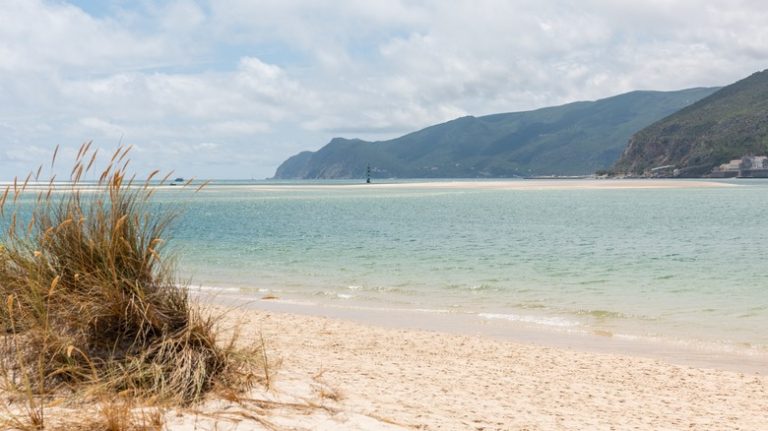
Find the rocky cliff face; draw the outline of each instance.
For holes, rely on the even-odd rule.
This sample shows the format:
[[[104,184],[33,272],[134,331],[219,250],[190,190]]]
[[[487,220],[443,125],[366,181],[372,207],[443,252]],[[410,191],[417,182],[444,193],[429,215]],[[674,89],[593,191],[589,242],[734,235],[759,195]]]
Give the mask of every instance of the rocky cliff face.
[[[675,165],[680,176],[699,176],[708,174],[715,166],[745,155],[765,155],[768,151],[768,70],[756,73],[745,79],[724,88],[690,106],[655,123],[633,135],[613,170],[617,172],[635,175],[647,175],[651,168],[667,165]]]

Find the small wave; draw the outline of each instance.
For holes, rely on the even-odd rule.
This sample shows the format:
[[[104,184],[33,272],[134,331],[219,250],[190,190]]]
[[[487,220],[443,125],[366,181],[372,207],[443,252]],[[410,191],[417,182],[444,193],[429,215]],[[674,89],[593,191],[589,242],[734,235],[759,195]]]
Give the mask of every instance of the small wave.
[[[362,292],[379,293],[379,294],[386,293],[402,294],[405,295],[414,294],[413,290],[403,288],[395,286],[361,286],[353,285],[351,286],[347,286],[347,289],[350,290]]]
[[[243,290],[241,288],[233,287],[206,286],[205,286],[200,285],[198,286],[191,287],[188,289],[195,291],[201,291],[222,292],[235,292],[239,293]]]
[[[337,305],[334,306],[345,308],[360,310],[369,310],[379,312],[395,312],[418,313],[424,313],[437,314],[452,313],[452,311],[447,309],[436,309],[422,308],[400,307],[380,307],[361,305],[351,305],[353,306],[345,305],[343,306]]]
[[[577,283],[579,285],[586,286],[604,284],[608,283],[610,281],[607,279],[590,279],[592,280],[587,280],[581,281]]]
[[[759,343],[741,342],[726,340],[704,340],[693,338],[680,338],[671,336],[651,335],[644,335],[621,333],[616,333],[614,337],[620,339],[635,341],[666,344],[694,351],[705,352],[734,354],[755,357],[762,357],[768,354],[768,345]]]
[[[512,305],[513,308],[524,309],[543,309],[548,308],[546,305],[538,303],[518,303]]]
[[[450,284],[445,286],[445,289],[450,290],[463,290],[476,292],[487,291],[494,291],[499,289],[489,284],[482,283],[480,284],[467,285],[465,284]]]
[[[620,319],[627,318],[628,316],[620,312],[605,310],[601,310],[580,310],[576,313],[579,315],[588,316],[600,319]]]
[[[579,325],[579,323],[559,317],[542,317],[511,314],[491,313],[481,313],[477,316],[491,320],[505,320],[517,322],[538,324],[539,325],[561,327],[574,327]]]
[[[355,297],[355,295],[340,293],[332,291],[318,291],[313,294],[316,296],[320,296],[338,299],[350,299],[354,297]]]
[[[419,308],[415,308],[413,309],[409,309],[417,312],[426,313],[450,313],[450,310],[440,309],[429,309]]]

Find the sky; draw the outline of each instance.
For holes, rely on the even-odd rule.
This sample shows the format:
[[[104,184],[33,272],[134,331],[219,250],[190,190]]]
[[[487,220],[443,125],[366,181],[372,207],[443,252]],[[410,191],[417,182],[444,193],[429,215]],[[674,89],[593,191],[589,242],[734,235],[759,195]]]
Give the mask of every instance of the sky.
[[[768,9],[763,0],[364,0],[189,0],[167,1],[133,0],[3,0],[0,4],[0,181],[22,176],[50,158],[56,145],[61,145],[59,165],[70,164],[82,142],[91,140],[107,154],[121,144],[132,145],[132,166],[140,176],[157,168],[183,177],[249,179],[270,177],[285,158],[304,150],[317,150],[334,137],[384,140],[461,116],[527,110],[581,100],[593,100],[635,90],[668,90],[728,84],[768,67]]]

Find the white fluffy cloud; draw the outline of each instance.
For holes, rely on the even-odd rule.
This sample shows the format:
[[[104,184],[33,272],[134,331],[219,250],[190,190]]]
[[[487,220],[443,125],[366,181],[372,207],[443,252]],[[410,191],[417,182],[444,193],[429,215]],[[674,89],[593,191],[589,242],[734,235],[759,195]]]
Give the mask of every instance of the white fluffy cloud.
[[[604,97],[636,89],[666,90],[727,84],[768,66],[768,11],[760,0],[650,0],[646,1],[484,0],[386,0],[319,2],[308,0],[235,0],[85,3],[38,0],[9,0],[0,5],[0,171],[5,177],[24,173],[60,143],[69,155],[83,141],[92,139],[106,149],[121,141],[135,145],[137,167],[172,169],[185,176],[250,178],[270,176],[281,161],[299,150],[318,148],[334,136],[387,138],[462,115],[478,115],[534,108],[577,100]]]

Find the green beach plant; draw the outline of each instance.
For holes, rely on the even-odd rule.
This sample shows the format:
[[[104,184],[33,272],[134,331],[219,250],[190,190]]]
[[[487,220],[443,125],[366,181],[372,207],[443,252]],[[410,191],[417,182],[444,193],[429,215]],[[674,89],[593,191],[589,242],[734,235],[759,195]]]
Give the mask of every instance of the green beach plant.
[[[42,167],[22,181],[15,180],[0,197],[0,211],[4,223],[0,261],[0,324],[4,335],[0,348],[0,370],[3,389],[27,395],[31,405],[61,392],[96,397],[112,394],[150,402],[183,405],[198,401],[214,387],[246,389],[265,380],[262,343],[244,349],[237,346],[234,337],[226,342],[218,337],[217,320],[192,301],[185,286],[179,286],[172,254],[167,251],[168,228],[178,213],[160,209],[150,201],[158,186],[165,184],[170,175],[153,183],[157,170],[140,182],[128,174],[130,147],[119,147],[112,155],[104,170],[93,172],[98,153],[88,142],[80,148],[68,183],[55,183],[55,175],[44,182],[39,181]],[[98,181],[84,182],[86,175],[97,175]],[[58,147],[51,164],[53,169]]]

